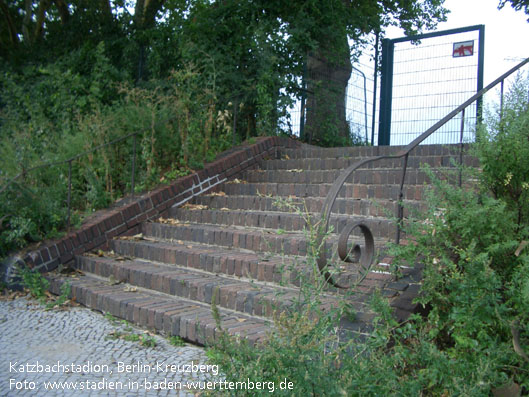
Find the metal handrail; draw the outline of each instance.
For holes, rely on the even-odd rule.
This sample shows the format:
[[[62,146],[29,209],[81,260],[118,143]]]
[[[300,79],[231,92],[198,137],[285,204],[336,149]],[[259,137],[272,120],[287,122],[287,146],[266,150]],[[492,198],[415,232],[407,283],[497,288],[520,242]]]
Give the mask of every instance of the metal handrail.
[[[67,205],[68,209],[67,216],[67,228],[70,229],[71,217],[71,199],[72,177],[72,162],[91,153],[95,152],[105,147],[114,145],[131,137],[133,137],[133,154],[131,162],[131,195],[134,196],[135,184],[136,152],[136,136],[142,133],[138,131],[97,146],[89,150],[87,150],[72,157],[64,160],[50,162],[38,165],[34,167],[24,170],[11,179],[4,185],[0,188],[0,194],[4,192],[8,187],[21,177],[25,176],[30,172],[45,168],[64,164],[68,164],[68,186]]]
[[[529,58],[527,58],[471,97],[432,126],[397,153],[392,155],[375,156],[357,161],[342,172],[332,186],[324,202],[320,213],[319,228],[316,242],[319,249],[318,268],[330,284],[338,288],[347,288],[351,286],[338,282],[329,271],[327,264],[326,252],[323,248],[324,239],[327,233],[332,210],[337,197],[346,180],[359,168],[369,163],[385,159],[394,159],[403,158],[403,166],[398,201],[396,243],[399,244],[404,209],[402,203],[404,186],[409,153],[430,136],[460,113],[462,113],[460,140],[460,163],[462,163],[463,143],[463,133],[465,113],[466,108],[479,99],[486,93],[501,82],[501,107],[503,103],[503,88],[505,79],[528,63]],[[373,261],[375,253],[374,239],[370,230],[364,223],[358,222],[343,229],[339,238],[338,253],[343,262],[360,262],[363,269],[367,270]],[[353,248],[351,253],[347,248],[347,241],[352,232],[356,228],[360,229],[364,237],[365,244],[364,248],[357,244]],[[461,185],[461,174],[458,181]]]

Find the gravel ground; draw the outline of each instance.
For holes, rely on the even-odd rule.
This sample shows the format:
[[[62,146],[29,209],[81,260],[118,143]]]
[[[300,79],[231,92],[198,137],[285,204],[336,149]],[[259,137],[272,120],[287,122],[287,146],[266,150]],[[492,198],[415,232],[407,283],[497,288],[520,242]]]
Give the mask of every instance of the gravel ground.
[[[40,304],[25,297],[20,297],[13,300],[0,300],[0,396],[61,396],[65,395],[86,396],[141,396],[145,395],[168,396],[192,396],[198,393],[189,382],[218,380],[218,367],[208,366],[204,349],[191,345],[175,347],[162,337],[155,335],[156,347],[143,346],[139,341],[128,341],[115,337],[118,333],[146,335],[145,331],[82,307],[70,307],[46,311]]]

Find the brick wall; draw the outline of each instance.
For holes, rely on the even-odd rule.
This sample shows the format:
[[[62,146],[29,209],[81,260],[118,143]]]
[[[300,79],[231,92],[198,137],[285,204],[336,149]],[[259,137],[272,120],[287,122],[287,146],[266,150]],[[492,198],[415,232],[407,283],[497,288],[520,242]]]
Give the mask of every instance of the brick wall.
[[[146,220],[166,216],[170,207],[183,204],[196,196],[237,175],[245,170],[256,166],[258,162],[266,157],[276,157],[278,147],[299,148],[299,143],[291,139],[278,137],[266,137],[257,139],[257,143],[252,145],[234,148],[220,155],[216,161],[205,165],[204,169],[193,174],[180,178],[172,183],[140,196],[125,204],[119,205],[115,208],[101,211],[95,214],[77,230],[71,232],[65,237],[45,244],[36,250],[26,253],[22,258],[26,264],[43,272],[51,271],[61,264],[65,264],[72,260],[75,256],[96,248],[105,248],[112,238],[119,235],[140,233],[140,224]]]

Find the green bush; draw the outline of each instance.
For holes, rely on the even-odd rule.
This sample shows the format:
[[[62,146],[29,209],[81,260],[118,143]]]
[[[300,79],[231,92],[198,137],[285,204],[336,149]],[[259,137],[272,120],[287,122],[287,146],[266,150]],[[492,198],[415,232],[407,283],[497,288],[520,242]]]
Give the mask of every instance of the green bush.
[[[529,89],[529,81],[523,81],[519,75],[518,80],[511,90],[506,94],[504,109],[497,109],[495,113],[489,115],[487,124],[478,130],[476,145],[477,152],[483,171],[481,175],[483,185],[493,193],[495,197],[505,202],[509,208],[514,210],[517,217],[516,222],[520,228],[529,223],[529,147],[528,143],[529,131],[529,104],[527,100],[527,93]]]

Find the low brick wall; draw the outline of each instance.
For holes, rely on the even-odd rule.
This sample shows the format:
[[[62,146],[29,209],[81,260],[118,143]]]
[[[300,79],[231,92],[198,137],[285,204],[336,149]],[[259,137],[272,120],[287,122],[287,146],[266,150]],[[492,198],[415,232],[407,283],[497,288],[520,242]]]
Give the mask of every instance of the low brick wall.
[[[193,174],[178,179],[172,183],[137,197],[131,202],[106,210],[102,210],[95,214],[77,230],[71,232],[63,238],[47,243],[36,250],[27,253],[21,258],[29,267],[45,272],[53,270],[61,264],[65,264],[72,260],[75,256],[99,247],[105,248],[110,240],[116,236],[139,233],[141,223],[149,219],[153,219],[167,215],[170,207],[183,204],[196,196],[237,175],[247,169],[254,167],[265,157],[276,156],[278,147],[295,148],[299,147],[299,142],[287,138],[277,137],[257,138],[257,143],[252,145],[234,148],[222,154],[213,162],[205,165],[204,169]]]

